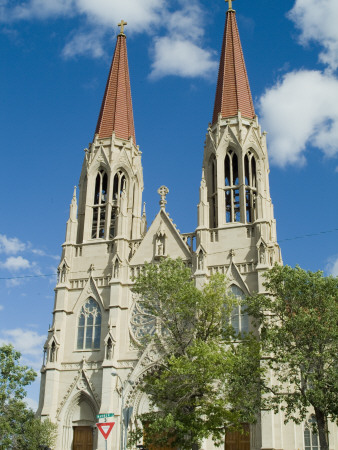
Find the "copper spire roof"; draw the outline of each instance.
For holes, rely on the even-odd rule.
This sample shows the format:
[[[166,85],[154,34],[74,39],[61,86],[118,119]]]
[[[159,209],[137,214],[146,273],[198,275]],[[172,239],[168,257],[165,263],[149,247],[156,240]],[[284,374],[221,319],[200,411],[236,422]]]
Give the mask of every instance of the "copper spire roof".
[[[131,93],[126,42],[126,37],[123,31],[123,26],[127,23],[123,23],[121,27],[121,31],[117,38],[115,50],[108,78],[104,95],[98,120],[95,133],[100,138],[110,137],[114,131],[117,137],[128,140],[131,136],[136,144],[133,114]]]
[[[216,123],[220,112],[223,118],[234,116],[240,111],[243,117],[253,119],[255,114],[250,88],[245,65],[237,24],[235,12],[231,7],[227,12],[218,77],[213,117],[212,123]]]

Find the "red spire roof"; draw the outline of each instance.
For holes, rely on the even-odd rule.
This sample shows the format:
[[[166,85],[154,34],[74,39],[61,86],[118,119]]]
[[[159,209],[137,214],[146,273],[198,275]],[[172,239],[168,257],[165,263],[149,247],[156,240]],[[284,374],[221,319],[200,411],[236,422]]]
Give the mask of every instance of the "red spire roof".
[[[218,77],[218,78],[212,124],[217,122],[218,116],[220,112],[223,118],[234,116],[240,111],[243,117],[252,119],[255,115],[253,103],[242,50],[235,13],[232,8],[227,11],[226,19]]]
[[[133,114],[131,93],[126,42],[126,37],[122,31],[117,38],[115,50],[100,111],[95,133],[100,138],[110,137],[114,131],[117,137],[128,140],[131,136],[136,144]]]

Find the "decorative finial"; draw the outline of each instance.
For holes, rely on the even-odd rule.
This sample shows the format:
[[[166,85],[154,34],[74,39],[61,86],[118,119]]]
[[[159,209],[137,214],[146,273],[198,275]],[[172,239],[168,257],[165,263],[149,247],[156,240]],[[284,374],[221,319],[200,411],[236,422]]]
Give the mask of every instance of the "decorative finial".
[[[224,1],[228,2],[229,6],[228,10],[230,11],[234,11],[232,7],[232,1],[234,0],[226,0]]]
[[[165,208],[166,203],[167,203],[166,199],[166,195],[169,193],[169,189],[165,186],[161,186],[157,191],[158,193],[161,197],[161,199],[159,203],[161,207],[161,208]]]
[[[123,18],[120,23],[118,25],[120,28],[120,35],[124,35],[124,26],[128,25],[127,24],[127,22],[124,22]]]

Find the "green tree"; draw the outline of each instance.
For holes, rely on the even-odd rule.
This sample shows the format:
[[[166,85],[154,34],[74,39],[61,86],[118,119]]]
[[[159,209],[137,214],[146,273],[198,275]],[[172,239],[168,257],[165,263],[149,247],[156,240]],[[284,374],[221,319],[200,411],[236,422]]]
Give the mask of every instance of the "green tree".
[[[149,397],[153,407],[153,411],[141,417],[142,422],[146,424],[145,433],[146,444],[160,442],[183,448],[198,448],[202,439],[211,437],[216,444],[221,444],[226,429],[238,427],[244,422],[255,422],[260,403],[259,393],[260,383],[259,352],[257,342],[248,335],[238,340],[230,321],[231,313],[235,304],[239,302],[233,295],[229,295],[225,276],[218,274],[214,275],[201,291],[196,288],[190,269],[185,266],[182,260],[164,259],[157,265],[146,264],[142,273],[136,278],[133,290],[140,295],[140,301],[144,310],[156,318],[158,332],[151,336],[144,336],[144,346],[152,342],[160,356],[157,364],[145,377],[140,387]]]
[[[20,365],[20,360],[21,354],[13,349],[13,345],[4,345],[0,347],[0,448],[5,449],[19,449],[32,450],[38,448],[39,445],[53,445],[55,438],[55,425],[48,421],[42,423],[39,419],[35,418],[32,410],[28,408],[24,400],[26,394],[25,387],[31,383],[36,378],[36,374],[33,369]]]
[[[247,299],[248,312],[258,320],[260,326],[261,346],[265,354],[270,356],[266,361],[267,366],[273,370],[274,378],[267,380],[270,394],[264,398],[265,407],[284,410],[287,421],[292,420],[297,423],[302,423],[309,413],[309,407],[313,407],[320,443],[321,450],[328,450],[329,446],[327,424],[328,418],[336,422],[338,418],[338,327],[338,277],[324,277],[322,272],[315,273],[303,270],[299,267],[293,268],[286,266],[282,267],[277,265],[265,273],[266,280],[265,284],[266,295],[257,294]]]

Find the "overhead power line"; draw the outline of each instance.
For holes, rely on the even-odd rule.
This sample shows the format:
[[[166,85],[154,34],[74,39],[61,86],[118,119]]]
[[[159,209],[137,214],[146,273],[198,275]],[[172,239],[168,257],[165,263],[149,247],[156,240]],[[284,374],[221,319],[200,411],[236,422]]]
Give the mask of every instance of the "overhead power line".
[[[306,234],[290,238],[286,238],[278,240],[278,242],[282,242],[296,240],[311,237],[323,235],[334,232],[338,232],[338,228],[335,228],[335,229],[317,232],[317,233]],[[56,272],[52,274],[30,275],[17,276],[11,277],[0,277],[0,280],[9,280],[18,279],[37,278],[55,276],[58,274]],[[243,247],[239,248],[235,248],[232,250],[238,250],[247,248],[249,247]]]

